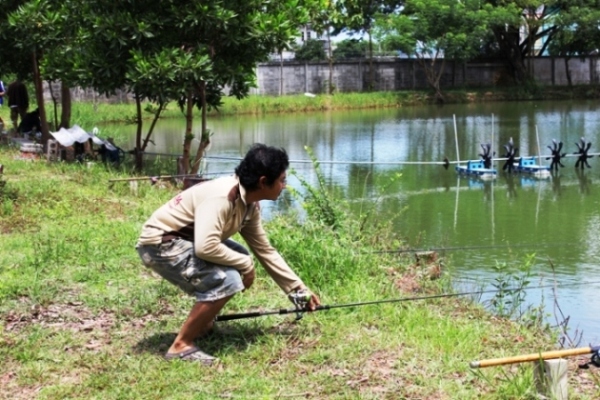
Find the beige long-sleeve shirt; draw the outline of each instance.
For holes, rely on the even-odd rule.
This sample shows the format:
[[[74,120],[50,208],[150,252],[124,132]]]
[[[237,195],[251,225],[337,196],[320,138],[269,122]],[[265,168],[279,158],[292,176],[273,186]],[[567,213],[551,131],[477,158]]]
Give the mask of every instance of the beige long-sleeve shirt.
[[[164,237],[174,236],[193,241],[195,253],[199,258],[210,262],[235,268],[243,275],[254,269],[251,256],[245,255],[231,249],[222,242],[239,232],[261,264],[283,291],[287,293],[304,285],[278,252],[271,245],[263,228],[258,204],[246,204],[246,191],[235,175],[211,180],[194,186],[180,193],[154,212],[144,225],[138,241],[139,245],[152,245],[161,243]]]

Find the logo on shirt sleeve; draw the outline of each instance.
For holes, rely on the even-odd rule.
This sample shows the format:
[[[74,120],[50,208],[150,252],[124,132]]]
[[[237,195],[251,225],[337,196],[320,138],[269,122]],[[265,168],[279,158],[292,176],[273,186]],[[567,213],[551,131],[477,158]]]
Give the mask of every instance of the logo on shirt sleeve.
[[[175,208],[176,207],[180,204],[183,199],[181,194],[179,194],[171,200],[170,205],[171,208]]]

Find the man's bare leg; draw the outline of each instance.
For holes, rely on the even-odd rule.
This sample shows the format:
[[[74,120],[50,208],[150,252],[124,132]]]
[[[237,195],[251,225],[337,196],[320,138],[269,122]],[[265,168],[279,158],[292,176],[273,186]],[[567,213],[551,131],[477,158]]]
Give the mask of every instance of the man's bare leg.
[[[194,346],[193,340],[204,334],[212,328],[214,319],[224,306],[233,296],[231,296],[217,300],[213,302],[197,302],[193,307],[188,317],[181,328],[176,338],[167,353],[180,353]]]

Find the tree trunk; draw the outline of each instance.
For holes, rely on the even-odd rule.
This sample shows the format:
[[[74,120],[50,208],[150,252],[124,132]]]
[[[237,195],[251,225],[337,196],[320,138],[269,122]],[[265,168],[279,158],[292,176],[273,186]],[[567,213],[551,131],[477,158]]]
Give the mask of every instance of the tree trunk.
[[[435,56],[431,59],[430,63],[425,59],[421,57],[417,56],[417,60],[423,69],[428,83],[434,91],[434,95],[436,103],[443,104],[445,100],[440,87],[440,81],[443,71],[445,64],[445,59],[443,60],[439,71],[436,71],[436,64],[437,56]]]
[[[58,125],[57,106],[57,99],[54,93],[54,91],[52,85],[52,81],[47,81],[49,89],[53,104],[54,118],[54,127],[53,131],[57,131],[59,129]]]
[[[373,46],[372,42],[371,29],[368,29],[369,47],[369,91],[372,91],[374,88],[374,78],[373,59]]]
[[[279,89],[279,96],[282,96],[283,94],[283,51],[280,51],[280,70]]]
[[[48,124],[45,109],[43,91],[43,87],[37,56],[35,50],[32,54],[33,73],[35,90],[37,104],[39,111],[41,125],[41,129],[42,133],[41,141],[45,149],[50,136]]]
[[[186,126],[184,136],[183,149],[183,153],[180,167],[182,174],[187,174],[190,169],[190,165],[191,143],[193,139],[192,129],[193,127],[193,107],[194,105],[193,92],[190,88],[187,95],[186,110],[185,117],[186,115]]]
[[[143,122],[142,117],[141,102],[140,98],[136,92],[135,96],[136,108],[137,121],[136,140],[136,145],[134,150],[135,160],[135,170],[138,172],[142,172],[143,166],[143,158],[142,135]]]
[[[566,76],[568,81],[568,85],[571,89],[572,85],[572,79],[570,71],[569,64],[570,57],[564,57]]]
[[[61,81],[61,118],[59,127],[70,128],[70,123],[72,107],[72,101],[70,89],[69,85],[63,81]]]
[[[210,143],[210,137],[209,133],[207,129],[206,104],[206,82],[202,80],[200,90],[200,97],[202,109],[202,130],[200,143],[198,147],[195,159],[193,164],[191,167],[191,174],[197,174],[199,170],[201,161],[204,156],[204,152]]]
[[[161,114],[165,107],[165,103],[163,102],[159,102],[157,111],[154,114],[153,120],[152,121],[145,138],[142,144],[141,149],[142,152],[145,152],[147,145],[150,141],[150,139],[156,124]]]
[[[528,79],[527,67],[525,65],[525,61],[519,44],[520,42],[520,34],[519,30],[512,27],[507,28],[504,26],[493,28],[493,32],[499,45],[500,49],[508,63],[509,70],[516,84],[521,84],[526,83]]]
[[[328,27],[327,32],[328,50],[329,72],[329,77],[328,94],[331,95],[333,94],[333,58],[332,54],[331,37],[330,32]]]

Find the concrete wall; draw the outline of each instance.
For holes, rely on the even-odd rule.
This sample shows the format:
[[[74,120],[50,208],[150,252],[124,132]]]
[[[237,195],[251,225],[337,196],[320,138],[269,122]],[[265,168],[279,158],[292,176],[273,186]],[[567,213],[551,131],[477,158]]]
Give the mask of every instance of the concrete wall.
[[[99,94],[92,89],[86,89],[78,87],[71,89],[72,102],[84,101],[104,103],[126,103],[135,101],[133,95],[125,90],[117,90],[115,95],[107,97],[107,96]],[[51,88],[47,81],[43,81],[44,93],[44,97],[47,107],[53,103],[53,96],[60,105],[61,93],[61,86],[60,82],[53,82]],[[35,98],[35,93],[29,93],[31,99]]]
[[[369,60],[349,60],[337,62],[333,65],[333,85],[338,92],[357,92],[369,90],[370,75],[373,75],[373,90],[386,91],[428,88],[425,72],[415,59],[374,59],[372,73]],[[288,61],[282,64],[274,62],[262,63],[257,66],[257,78],[258,86],[252,93],[263,95],[280,95],[280,77],[283,69],[283,94],[295,94],[307,92],[316,93],[326,93],[329,76],[329,66],[327,62],[309,62]],[[440,83],[442,88],[463,87],[492,86],[509,82],[510,78],[506,70],[505,63],[500,60],[491,60],[483,62],[456,63],[451,61],[438,60],[436,68],[443,68]],[[538,83],[550,85],[568,85],[564,58],[546,57],[531,59],[535,78]],[[569,59],[569,66],[573,84],[598,83],[599,65],[597,57]]]
[[[256,69],[258,86],[250,93],[262,95],[279,95],[282,88],[283,94],[317,93],[326,93],[329,79],[329,66],[327,62],[312,62],[284,61],[282,69],[279,62],[270,62],[259,64]],[[450,61],[437,60],[437,69],[444,67],[440,82],[442,90],[454,87],[470,87],[493,86],[510,83],[511,79],[505,68],[505,63],[500,60],[492,60],[480,62],[458,63]],[[429,87],[423,69],[415,59],[386,58],[378,58],[373,61],[373,91],[384,91],[424,89]],[[371,71],[369,60],[358,59],[336,62],[333,66],[333,82],[336,92],[359,92],[369,90]],[[532,59],[534,75],[539,84],[563,86],[568,84],[564,58],[545,57]],[[598,84],[600,75],[600,65],[597,56],[583,58],[573,58],[568,61],[573,84]],[[73,101],[121,102],[133,102],[132,95],[123,90],[108,98],[88,89],[77,88],[72,90]],[[54,95],[60,100],[60,86],[56,83],[53,87]],[[51,96],[46,83],[46,101],[51,102]],[[283,69],[283,86],[280,77]]]

